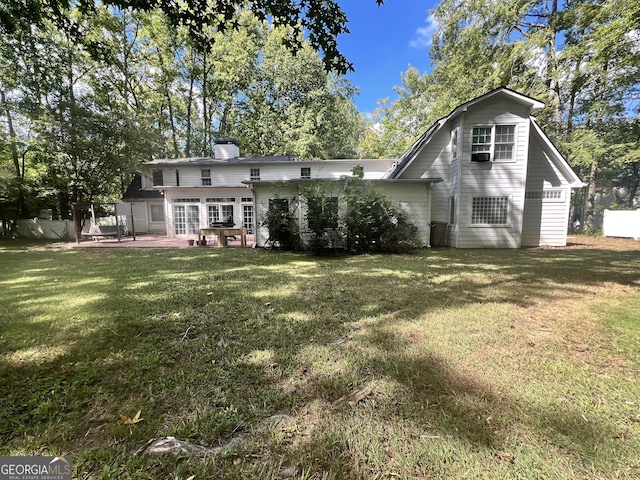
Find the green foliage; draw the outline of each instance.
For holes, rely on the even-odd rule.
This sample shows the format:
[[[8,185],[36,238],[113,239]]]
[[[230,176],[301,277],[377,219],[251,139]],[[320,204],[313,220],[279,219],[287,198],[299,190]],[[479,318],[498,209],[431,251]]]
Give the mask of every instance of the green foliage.
[[[174,27],[186,27],[194,43],[203,51],[211,47],[209,31],[215,30],[223,33],[231,29],[238,29],[240,24],[236,16],[237,11],[247,8],[261,21],[271,20],[276,24],[292,32],[282,41],[294,54],[303,47],[302,34],[306,32],[309,43],[315,51],[323,53],[323,62],[326,69],[344,74],[353,68],[346,58],[339,52],[336,39],[341,33],[348,33],[346,15],[335,0],[326,0],[322,2],[301,2],[294,0],[266,0],[250,3],[240,0],[230,0],[222,2],[204,2],[197,0],[185,0],[181,2],[158,2],[154,0],[103,0],[97,3],[93,0],[77,0],[72,6],[81,14],[73,18],[70,14],[70,2],[66,0],[14,0],[0,4],[0,34],[14,34],[33,25],[42,26],[51,21],[59,29],[69,31],[77,42],[87,41],[77,25],[83,21],[90,20],[108,8],[131,9],[136,12],[150,12],[159,8]],[[384,0],[376,0],[380,6]]]
[[[21,2],[0,6],[13,24],[0,46],[0,138],[2,142],[0,168],[17,179],[0,181],[1,195],[10,204],[2,207],[3,220],[36,214],[42,207],[53,210],[55,216],[69,216],[71,202],[84,201],[108,202],[118,201],[140,164],[153,158],[204,156],[213,155],[215,137],[230,136],[240,140],[243,155],[295,154],[301,158],[352,158],[364,122],[352,103],[355,89],[342,76],[326,71],[320,58],[309,42],[285,27],[275,28],[250,9],[234,11],[231,22],[238,28],[220,29],[201,24],[198,36],[207,39],[207,48],[200,48],[186,27],[175,27],[175,19],[139,4],[137,9],[119,8],[107,2],[86,12],[80,9],[82,1],[57,11],[60,17],[46,18],[40,15],[53,9],[54,1],[37,4],[25,1],[23,6],[36,9],[22,18],[9,18]],[[295,56],[282,44],[293,41],[300,42]],[[60,30],[60,19],[66,19],[73,28]]]
[[[340,223],[339,216],[339,199],[338,195],[333,193],[332,183],[328,181],[318,180],[310,180],[302,184],[300,190],[300,197],[305,210],[304,216],[311,236],[308,247],[313,253],[320,253],[330,248],[334,248],[341,243],[340,241],[342,234],[339,227]]]
[[[279,248],[287,250],[297,250],[300,246],[300,241],[299,228],[295,213],[295,199],[282,196],[282,193],[275,188],[274,197],[269,200],[269,204],[262,225],[267,228],[269,235],[269,241],[273,245],[277,245]]]
[[[269,207],[262,222],[269,232],[269,242],[285,249],[306,250],[317,254],[338,249],[344,249],[357,254],[378,252],[397,253],[407,252],[418,247],[417,228],[411,222],[407,214],[397,207],[370,182],[363,179],[361,170],[356,167],[343,192],[338,191],[335,183],[324,180],[309,180],[301,183],[298,191],[294,194],[285,183],[277,185],[273,190],[273,197],[269,202]],[[297,208],[303,208],[305,225],[299,225],[296,219]]]
[[[398,252],[408,250],[416,247],[415,237],[418,231],[404,213],[392,204],[392,202],[370,183],[357,176],[349,179],[345,190],[344,201],[346,205],[344,216],[344,222],[348,249],[357,253],[388,252]]]

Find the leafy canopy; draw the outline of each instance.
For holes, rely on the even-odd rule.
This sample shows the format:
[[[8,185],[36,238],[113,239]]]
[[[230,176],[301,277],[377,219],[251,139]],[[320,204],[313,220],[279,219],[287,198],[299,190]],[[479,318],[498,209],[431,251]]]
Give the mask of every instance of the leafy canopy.
[[[302,31],[306,32],[308,41],[316,51],[322,52],[325,68],[343,74],[354,69],[353,65],[338,51],[337,38],[340,34],[349,33],[346,16],[336,0],[255,0],[248,3],[244,0],[182,0],[178,1],[162,0],[102,0],[99,4],[94,0],[78,0],[73,3],[83,17],[94,15],[99,9],[106,7],[130,8],[139,11],[151,11],[159,8],[175,26],[184,26],[188,28],[191,36],[202,48],[208,48],[209,36],[207,30],[211,27],[223,33],[227,28],[238,28],[237,12],[248,7],[260,21],[270,19],[275,26],[286,26],[293,32],[284,42],[295,52],[303,46]],[[0,34],[11,34],[31,24],[41,25],[45,19],[50,19],[61,29],[77,30],[77,25],[69,18],[70,0],[10,0],[0,4]],[[385,0],[375,0],[379,7]]]

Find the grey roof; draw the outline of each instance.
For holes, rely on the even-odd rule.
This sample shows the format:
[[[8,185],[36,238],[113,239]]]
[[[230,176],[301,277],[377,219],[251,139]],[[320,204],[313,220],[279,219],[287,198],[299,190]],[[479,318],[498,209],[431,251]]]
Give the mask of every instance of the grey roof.
[[[164,198],[161,192],[157,190],[143,190],[142,187],[141,174],[136,174],[127,189],[123,197],[123,200],[130,199],[162,199]]]
[[[246,164],[253,163],[291,162],[297,160],[297,156],[291,155],[283,155],[279,156],[263,156],[239,157],[223,159],[212,157],[173,158],[156,159],[145,163],[145,165],[181,165],[185,164],[202,165]]]

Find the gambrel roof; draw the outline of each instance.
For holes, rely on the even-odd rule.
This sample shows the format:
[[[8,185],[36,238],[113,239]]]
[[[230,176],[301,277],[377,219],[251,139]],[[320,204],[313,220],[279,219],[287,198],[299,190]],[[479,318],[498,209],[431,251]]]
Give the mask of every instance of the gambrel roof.
[[[400,158],[395,166],[389,173],[387,178],[398,178],[414,160],[424,147],[445,124],[452,120],[472,106],[495,96],[505,96],[510,100],[519,104],[529,107],[530,114],[544,108],[544,103],[504,87],[500,87],[460,105],[453,110],[449,115],[438,120],[407,149]],[[572,187],[581,187],[582,183],[563,157],[532,117],[530,116],[531,130],[536,137],[544,147],[545,152],[549,159],[558,167]]]

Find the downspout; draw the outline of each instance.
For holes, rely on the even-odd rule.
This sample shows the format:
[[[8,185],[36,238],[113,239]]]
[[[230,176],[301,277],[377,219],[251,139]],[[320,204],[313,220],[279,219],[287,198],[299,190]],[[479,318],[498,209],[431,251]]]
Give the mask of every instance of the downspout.
[[[431,249],[431,231],[433,227],[431,227],[432,209],[432,204],[431,200],[432,194],[431,190],[432,190],[433,183],[428,183],[427,186],[427,225],[429,225],[429,230],[428,234],[429,236],[427,240],[427,247]]]
[[[253,231],[254,239],[253,248],[260,247],[263,245],[259,245],[259,238],[260,240],[258,225],[258,206],[256,190],[255,191],[254,183],[247,183],[247,188],[252,192],[253,204],[253,213],[254,211],[253,220]]]

